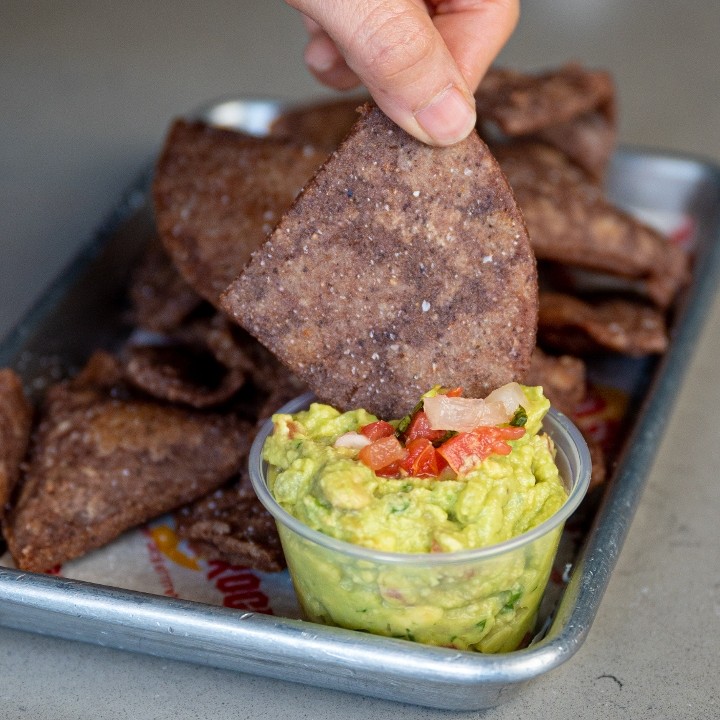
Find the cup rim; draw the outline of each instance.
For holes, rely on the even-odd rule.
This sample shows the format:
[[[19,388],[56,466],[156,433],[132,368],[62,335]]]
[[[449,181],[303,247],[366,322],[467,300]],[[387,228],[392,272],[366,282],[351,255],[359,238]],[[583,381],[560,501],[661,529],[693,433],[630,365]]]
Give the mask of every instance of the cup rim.
[[[285,510],[273,497],[265,481],[267,464],[262,457],[263,446],[273,427],[272,417],[268,418],[260,428],[251,446],[248,460],[251,483],[260,501],[276,521],[306,539],[329,550],[376,563],[412,565],[449,565],[492,558],[516,550],[532,543],[564,523],[577,508],[587,492],[591,474],[591,458],[587,444],[576,425],[564,414],[551,407],[543,421],[543,426],[548,423],[559,437],[553,437],[556,447],[561,449],[571,463],[570,455],[574,455],[579,472],[564,504],[554,515],[526,532],[502,542],[479,548],[443,553],[402,553],[377,550],[338,539],[311,528]],[[313,392],[307,392],[293,399],[278,409],[275,414],[291,414],[308,408],[317,399]]]

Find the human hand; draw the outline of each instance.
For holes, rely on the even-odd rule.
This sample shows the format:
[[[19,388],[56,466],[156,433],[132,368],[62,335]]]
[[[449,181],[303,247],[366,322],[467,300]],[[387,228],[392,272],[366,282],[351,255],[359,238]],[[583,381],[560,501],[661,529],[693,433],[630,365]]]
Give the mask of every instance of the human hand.
[[[364,84],[380,108],[395,122],[423,142],[440,146],[453,144],[465,138],[476,124],[474,93],[483,76],[515,28],[519,15],[519,0],[285,0],[303,14],[310,37],[305,53],[305,61],[314,76],[325,84],[341,90]]]

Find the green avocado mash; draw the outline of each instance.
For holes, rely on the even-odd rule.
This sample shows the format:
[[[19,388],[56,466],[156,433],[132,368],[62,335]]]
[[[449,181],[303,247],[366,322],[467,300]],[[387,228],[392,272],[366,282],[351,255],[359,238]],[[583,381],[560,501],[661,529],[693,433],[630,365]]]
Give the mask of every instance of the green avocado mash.
[[[422,477],[382,478],[357,459],[358,449],[333,446],[339,437],[377,420],[363,409],[344,413],[318,402],[298,414],[273,416],[274,431],[266,441],[263,455],[269,466],[268,487],[283,509],[310,527],[339,540],[383,552],[425,554],[428,564],[375,563],[352,557],[338,558],[336,552],[314,545],[280,525],[281,538],[301,603],[312,620],[440,645],[491,652],[514,649],[531,628],[550,570],[562,527],[528,545],[497,556],[442,565],[433,562],[441,555],[490,546],[520,535],[551,517],[565,502],[567,494],[554,462],[553,442],[539,431],[549,405],[540,388],[524,387],[526,420],[524,436],[508,442],[512,451],[506,455],[491,455],[465,474],[446,479]]]

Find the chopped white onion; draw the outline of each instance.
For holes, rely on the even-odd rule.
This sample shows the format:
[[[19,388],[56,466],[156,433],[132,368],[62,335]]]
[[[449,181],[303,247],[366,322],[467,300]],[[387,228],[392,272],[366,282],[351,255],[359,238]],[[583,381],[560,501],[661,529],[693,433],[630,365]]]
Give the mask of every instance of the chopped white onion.
[[[357,450],[359,450],[368,445],[371,444],[371,440],[367,437],[357,432],[351,431],[338,437],[334,443],[334,447],[342,447]]]
[[[476,399],[438,395],[424,399],[424,407],[431,429],[464,432],[468,432],[479,426],[497,425],[509,422],[518,408],[525,400],[525,396],[520,386],[516,383],[510,383],[490,393],[486,399]]]
[[[528,401],[521,386],[516,382],[510,382],[491,392],[485,399],[486,402],[501,402],[509,415],[508,420],[510,420],[519,407]]]

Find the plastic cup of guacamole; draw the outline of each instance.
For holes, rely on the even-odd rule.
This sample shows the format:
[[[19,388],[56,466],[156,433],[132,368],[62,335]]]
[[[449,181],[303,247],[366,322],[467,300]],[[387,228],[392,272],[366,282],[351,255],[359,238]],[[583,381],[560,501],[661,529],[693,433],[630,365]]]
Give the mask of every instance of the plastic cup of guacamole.
[[[589,486],[591,463],[588,448],[579,431],[567,417],[551,409],[543,418],[541,436],[549,437],[564,494],[547,519],[514,537],[480,547],[427,552],[401,552],[382,550],[347,541],[344,530],[319,524],[323,532],[287,511],[282,492],[274,492],[277,469],[263,458],[263,447],[275,429],[269,420],[258,433],[250,453],[250,477],[260,501],[275,518],[292,581],[303,612],[310,621],[434,645],[488,653],[508,652],[518,648],[533,630],[565,522],[579,505]],[[432,513],[462,514],[461,502],[467,503],[468,489],[462,488],[461,501],[452,495],[458,489],[439,480],[417,483],[426,497],[442,492],[441,499],[415,510],[415,517],[404,518],[414,507],[404,502],[408,492],[417,491],[396,480],[395,485],[381,486],[382,502],[375,516],[367,508],[353,509],[353,504],[362,504],[346,485],[329,499],[351,507],[343,514],[346,523],[372,525],[371,532],[381,536],[385,527],[400,523],[403,535],[413,535],[413,521],[422,526]],[[307,476],[313,465],[298,459],[283,478],[285,485],[305,487],[302,517],[334,517],[321,490],[325,478]],[[520,512],[507,500],[502,518],[491,503],[480,511],[485,525],[492,526],[507,520],[506,515]],[[313,395],[306,394],[285,405],[277,413],[289,415],[312,407]],[[443,510],[444,501],[458,506]],[[551,503],[545,495],[538,502]]]

